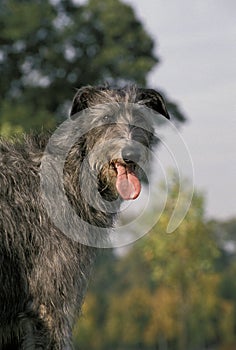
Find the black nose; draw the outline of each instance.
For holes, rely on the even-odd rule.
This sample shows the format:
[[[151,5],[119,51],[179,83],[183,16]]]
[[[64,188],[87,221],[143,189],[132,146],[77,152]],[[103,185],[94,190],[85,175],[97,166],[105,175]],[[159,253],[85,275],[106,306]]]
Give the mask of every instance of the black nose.
[[[126,146],[122,151],[122,159],[127,163],[135,162],[136,163],[140,160],[141,156],[141,151],[137,148],[132,147],[130,146]]]

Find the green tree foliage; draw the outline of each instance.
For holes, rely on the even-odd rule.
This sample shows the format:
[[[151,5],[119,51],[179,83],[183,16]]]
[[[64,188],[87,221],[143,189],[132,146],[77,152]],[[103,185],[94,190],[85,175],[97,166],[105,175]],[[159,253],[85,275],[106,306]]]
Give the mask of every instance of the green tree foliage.
[[[135,83],[146,86],[146,76],[158,61],[153,52],[154,43],[137,18],[132,8],[128,5],[118,0],[106,0],[102,1],[90,0],[83,5],[70,0],[51,1],[47,0],[25,0],[21,1],[13,0],[3,0],[0,5],[0,92],[0,126],[2,130],[9,130],[9,124],[13,125],[12,130],[20,127],[26,130],[44,128],[49,129],[55,126],[56,121],[61,120],[68,112],[69,105],[76,88],[88,84],[92,85],[106,82],[122,86],[127,83]],[[176,105],[170,102],[170,108],[177,120],[183,121],[184,117]]]
[[[67,115],[70,102],[76,88],[88,84],[97,84],[106,82],[122,86],[127,83],[135,83],[145,86],[147,73],[151,70],[158,61],[153,52],[154,43],[143,27],[130,6],[118,0],[106,0],[102,1],[90,0],[83,6],[70,0],[64,1],[3,0],[0,5],[0,76],[0,125],[2,134],[22,128],[27,131],[31,129],[40,129],[42,125],[47,129],[53,128],[56,122]],[[184,122],[184,117],[174,102],[169,102],[170,110],[177,121]]]
[[[171,235],[166,235],[165,231],[171,212],[171,205],[167,210],[165,214],[161,218],[158,226],[154,228],[148,240],[142,241],[142,251],[147,261],[150,265],[151,273],[151,277],[157,285],[165,288],[165,293],[168,294],[168,288],[173,296],[169,299],[177,301],[176,305],[172,305],[170,309],[172,316],[168,315],[175,324],[173,336],[177,339],[178,349],[182,350],[187,349],[191,349],[197,342],[203,342],[207,336],[208,328],[211,324],[211,320],[214,316],[214,311],[218,301],[215,292],[218,280],[213,268],[215,259],[218,257],[218,251],[213,239],[212,234],[204,221],[203,212],[203,205],[201,196],[194,196],[189,213],[177,231]],[[164,330],[162,323],[166,324],[165,315],[165,306],[163,306],[166,300],[168,308],[168,296],[165,301],[162,297],[162,305],[163,313],[158,322],[155,322],[155,317],[151,323],[151,331],[149,331],[149,341],[158,339],[159,332]],[[171,195],[175,198],[175,192]],[[168,328],[165,333],[168,335]],[[194,313],[194,318],[190,317]],[[159,292],[158,287],[157,299]]]
[[[84,317],[78,321],[75,331],[75,342],[79,349],[106,350],[110,349],[125,350],[133,349],[154,350],[185,350],[206,349],[210,347],[215,350],[219,350],[217,345],[221,345],[220,350],[235,349],[236,311],[235,277],[236,267],[235,260],[231,259],[219,269],[219,263],[223,264],[222,257],[222,251],[218,243],[215,225],[206,221],[204,214],[204,199],[202,195],[195,193],[189,213],[178,229],[172,234],[166,234],[166,228],[173,209],[172,203],[177,194],[176,187],[174,183],[166,208],[159,221],[147,236],[138,241],[126,254],[118,259],[110,252],[106,252],[105,258],[100,257],[96,275],[85,302]],[[223,225],[232,232],[232,225]]]

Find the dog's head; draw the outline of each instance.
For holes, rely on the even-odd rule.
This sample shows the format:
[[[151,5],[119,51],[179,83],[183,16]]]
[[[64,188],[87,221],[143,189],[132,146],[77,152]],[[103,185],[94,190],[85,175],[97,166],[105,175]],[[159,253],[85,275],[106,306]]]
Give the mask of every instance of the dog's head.
[[[88,121],[90,124],[84,140],[85,144],[85,156],[88,157],[88,161],[91,169],[97,171],[98,183],[98,188],[102,196],[106,199],[110,201],[120,197],[126,200],[137,198],[140,193],[141,187],[140,181],[143,165],[148,160],[148,153],[155,141],[152,119],[150,115],[153,111],[159,113],[169,120],[169,115],[163,98],[159,92],[151,89],[143,89],[134,87],[121,89],[112,89],[108,87],[93,87],[89,86],[79,89],[74,98],[70,115],[71,119],[80,118],[80,112],[87,110],[91,117]]]

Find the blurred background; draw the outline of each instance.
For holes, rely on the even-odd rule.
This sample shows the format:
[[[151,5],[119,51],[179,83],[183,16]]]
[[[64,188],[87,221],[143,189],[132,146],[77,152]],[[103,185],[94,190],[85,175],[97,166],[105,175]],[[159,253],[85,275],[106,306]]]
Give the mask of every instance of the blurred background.
[[[236,4],[234,0],[219,1],[205,0],[195,1],[179,0],[174,3],[160,0],[91,0],[87,1],[55,0],[1,0],[0,8],[0,135],[9,138],[31,130],[40,131],[54,128],[66,118],[76,89],[87,84],[109,84],[119,86],[132,83],[157,89],[165,95],[173,123],[178,127],[186,142],[193,160],[195,175],[195,192],[189,212],[179,228],[171,235],[166,234],[166,228],[178,190],[174,179],[169,193],[166,208],[159,221],[149,234],[123,251],[104,250],[100,252],[84,304],[82,316],[78,321],[74,330],[75,349],[114,350],[236,350],[236,188],[235,184],[236,84]],[[152,213],[146,215],[147,222]]]

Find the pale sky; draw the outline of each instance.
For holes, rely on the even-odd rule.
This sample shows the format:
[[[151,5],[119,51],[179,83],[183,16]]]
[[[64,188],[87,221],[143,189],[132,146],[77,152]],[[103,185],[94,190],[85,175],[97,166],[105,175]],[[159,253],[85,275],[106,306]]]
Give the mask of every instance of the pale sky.
[[[197,189],[204,192],[206,196],[206,207],[208,217],[226,219],[232,216],[236,216],[236,82],[236,0],[178,0],[174,2],[165,0],[124,0],[131,5],[156,43],[156,52],[162,63],[149,75],[149,85],[154,88],[159,88],[165,91],[171,99],[175,100],[186,114],[189,120],[181,130],[184,139],[188,146],[194,163],[195,185]]]

